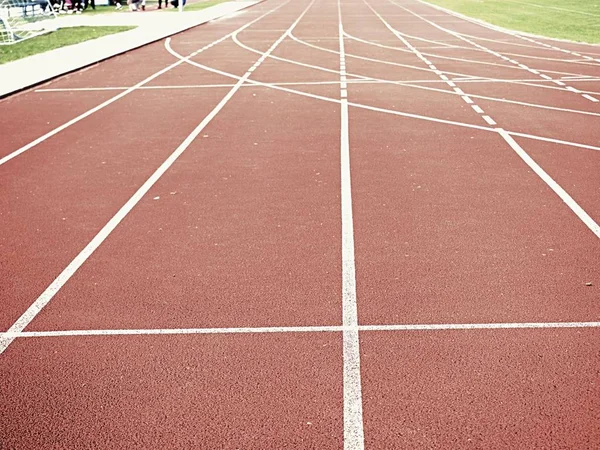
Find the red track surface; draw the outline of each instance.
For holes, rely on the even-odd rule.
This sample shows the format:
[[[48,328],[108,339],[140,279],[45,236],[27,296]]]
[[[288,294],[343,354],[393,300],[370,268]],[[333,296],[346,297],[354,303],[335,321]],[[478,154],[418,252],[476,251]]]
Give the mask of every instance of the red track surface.
[[[233,17],[212,22],[1,101],[0,200],[0,448],[408,448],[600,448],[600,228],[600,101],[600,48],[517,36],[470,23],[414,0],[340,1],[332,0],[266,1]],[[352,215],[340,207],[352,194]],[[350,116],[345,111],[344,71]]]

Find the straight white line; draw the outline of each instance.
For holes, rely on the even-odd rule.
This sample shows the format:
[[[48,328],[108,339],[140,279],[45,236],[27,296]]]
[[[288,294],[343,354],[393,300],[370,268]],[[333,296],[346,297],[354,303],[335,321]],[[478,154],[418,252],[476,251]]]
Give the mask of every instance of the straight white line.
[[[349,106],[382,113],[421,120],[490,132],[497,133],[497,129],[468,123],[454,121],[400,111],[387,109],[353,102],[348,102]],[[290,93],[331,103],[340,103],[339,99],[309,93],[288,88],[281,86],[249,79],[248,83],[259,86]],[[600,151],[600,147],[596,146],[542,136],[534,135],[512,131],[508,131],[509,135],[522,137],[530,139],[559,144],[573,147]],[[187,59],[186,63],[213,73],[220,74],[233,79],[239,79],[239,76],[197,63],[197,62]],[[388,80],[369,79],[369,83],[374,81],[394,84],[400,83]],[[168,47],[167,50],[174,56],[181,59],[185,59],[185,57],[177,53]],[[564,110],[576,113],[597,115],[596,114],[572,110]],[[446,92],[453,95],[456,94],[440,90],[440,92]],[[499,100],[490,97],[489,100]],[[519,102],[515,102],[518,104],[526,104]]]
[[[471,104],[473,103],[472,99],[468,96],[464,95],[460,97],[466,102],[466,103]]]
[[[554,322],[540,323],[533,322],[529,323],[480,323],[446,324],[433,324],[381,325],[364,325],[359,327],[359,331],[418,331],[423,330],[430,331],[441,330],[439,331],[450,330],[478,330],[483,329],[487,330],[508,329],[542,329],[565,328],[600,328],[600,322]]]
[[[584,144],[568,141],[552,138],[534,135],[513,131],[507,131],[508,134],[512,136],[522,137],[526,138],[540,141],[553,143],[570,146],[578,148],[589,149],[589,150],[600,151],[600,147],[586,144]]]
[[[477,105],[472,105],[472,107],[475,111],[476,112],[480,114],[482,114],[485,112]]]
[[[482,118],[490,125],[496,125],[496,123],[491,117],[487,115],[483,115]]]
[[[582,221],[599,239],[600,237],[600,227],[577,203],[567,192],[544,171],[520,146],[512,137],[510,134],[501,128],[496,130],[521,158],[564,202]]]
[[[437,24],[423,17],[409,9],[397,3],[393,0],[389,0],[389,2],[404,10],[427,23],[436,28],[460,39],[486,52],[506,60],[507,58],[499,53],[468,39],[461,34],[451,30],[444,28]],[[529,70],[529,67],[514,60],[508,59],[509,62],[513,63],[522,69]],[[560,50],[569,53],[571,52],[564,50]],[[429,6],[436,7],[434,6],[429,4]]]
[[[43,135],[26,145],[0,159],[0,166],[19,155],[27,151],[67,128],[88,117],[98,111],[113,103],[153,80],[163,74],[183,63],[185,60],[180,60],[172,64],[146,78],[135,85],[109,99],[97,106],[85,112]],[[195,56],[205,50],[231,37],[232,35],[241,31],[287,4],[290,0],[276,7],[234,31],[190,54],[188,58]]]
[[[341,105],[340,154],[341,178],[342,253],[342,321],[345,328],[343,334],[343,370],[344,426],[344,450],[364,450],[364,439],[360,358],[356,289],[353,220],[351,186],[348,99],[342,95]],[[345,54],[344,33],[340,0],[338,0],[339,43],[340,57],[340,76],[346,76],[343,60]]]
[[[582,94],[583,97],[593,102],[599,102],[599,100],[587,94]]]
[[[417,0],[421,3],[467,21],[478,25],[484,28],[489,29],[530,42],[537,44],[537,46],[533,46],[521,44],[517,44],[512,42],[504,42],[492,39],[488,39],[479,37],[477,39],[514,45],[533,48],[539,48],[540,45],[544,47],[568,53],[574,53],[559,48],[555,46],[538,41],[518,34],[509,30],[499,27],[490,24],[477,19],[474,19],[464,15],[440,6],[431,4],[422,0]],[[579,43],[580,45],[593,46],[594,44]],[[557,42],[558,39],[547,38]],[[570,44],[574,42],[566,41]],[[586,57],[592,59],[592,58]]]
[[[282,333],[314,333],[354,331],[422,331],[469,330],[535,329],[588,328],[600,328],[600,322],[524,322],[522,323],[453,323],[431,324],[399,324],[361,325],[357,327],[331,326],[250,327],[212,328],[177,328],[155,329],[102,329],[80,330],[61,330],[18,332],[12,333],[6,332],[2,334],[13,339],[32,338],[81,337],[166,335],[223,334],[259,334]]]
[[[274,333],[294,333],[317,332],[339,332],[343,331],[343,326],[293,326],[291,327],[265,327],[199,328],[151,329],[115,329],[93,330],[75,330],[53,331],[38,331],[14,333],[6,332],[5,335],[15,338],[50,337],[94,336],[140,335],[168,335],[191,334],[251,334]]]
[[[139,87],[138,90],[184,89],[196,89],[233,87],[235,83],[225,83],[221,84],[207,84],[185,85],[156,85]],[[67,92],[90,91],[125,91],[131,87],[116,87],[99,87],[77,88],[58,88],[38,89],[33,92],[40,93]],[[358,79],[349,81],[355,83],[389,83],[391,82],[404,84],[407,83],[419,83],[434,84],[445,83],[451,86],[455,86],[454,82],[448,81],[426,79],[406,80],[389,80],[367,79]],[[278,82],[268,83],[277,86],[286,86],[321,85],[338,84],[340,81],[300,81],[296,82]],[[538,81],[530,79],[510,80],[480,79],[454,79],[463,82],[504,82],[508,81],[512,82],[517,81]],[[589,78],[579,79],[574,78],[571,80],[580,81],[600,81],[600,79]],[[241,87],[256,87],[251,84],[245,84]]]
[[[58,276],[9,329],[9,333],[21,332],[52,299],[62,287],[85,262],[91,255],[104,241],[160,178],[174,163],[202,131],[221,110],[233,96],[244,82],[248,79],[250,73],[246,73],[188,136],[120,209],[64,270]],[[13,339],[4,335],[0,339],[0,355],[4,352]],[[267,50],[266,55],[270,54],[287,37],[286,32]],[[293,29],[316,0],[312,1],[289,29]],[[169,46],[170,38],[166,41]]]

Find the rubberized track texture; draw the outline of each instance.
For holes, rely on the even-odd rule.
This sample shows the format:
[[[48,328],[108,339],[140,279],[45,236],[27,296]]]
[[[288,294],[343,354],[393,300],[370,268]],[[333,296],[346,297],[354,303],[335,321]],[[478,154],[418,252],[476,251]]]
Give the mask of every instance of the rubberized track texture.
[[[600,448],[600,138],[600,48],[527,36],[475,22],[417,0],[267,0],[251,8],[49,82],[0,101],[3,134],[0,163],[0,449],[100,448],[305,449],[469,449]]]

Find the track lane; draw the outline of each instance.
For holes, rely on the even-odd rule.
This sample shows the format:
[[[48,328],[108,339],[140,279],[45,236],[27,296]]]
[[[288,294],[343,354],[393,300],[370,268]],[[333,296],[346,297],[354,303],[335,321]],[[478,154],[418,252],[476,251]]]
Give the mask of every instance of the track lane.
[[[276,92],[248,88],[239,92],[127,218],[33,322],[30,329],[193,327],[277,326],[338,324],[340,316],[339,264],[338,153],[335,106],[314,111],[314,101]],[[135,298],[136,309],[123,300]],[[287,113],[283,116],[277,112],[284,104]],[[232,123],[249,125],[231,130]]]
[[[9,448],[47,448],[51,447],[133,449],[154,447],[175,448],[342,448],[343,432],[340,411],[342,407],[341,374],[341,337],[339,333],[318,334],[217,336],[143,336],[37,339],[18,341],[2,356],[3,362],[0,366],[0,389],[3,406],[0,410],[0,440]]]
[[[595,448],[600,442],[599,414],[595,406],[600,395],[597,372],[600,361],[595,344],[600,337],[599,330],[576,330],[447,331],[420,331],[395,334],[383,332],[365,332],[361,334],[364,388],[365,434],[366,448],[542,448],[553,447],[576,448]]]

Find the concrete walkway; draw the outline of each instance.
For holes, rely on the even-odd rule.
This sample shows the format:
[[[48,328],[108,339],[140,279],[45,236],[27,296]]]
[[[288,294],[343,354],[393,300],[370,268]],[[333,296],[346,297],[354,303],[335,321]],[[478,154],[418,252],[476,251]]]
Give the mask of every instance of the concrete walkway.
[[[263,0],[228,1],[202,10],[179,13],[166,11],[104,14],[70,16],[62,16],[56,19],[58,27],[89,26],[132,25],[138,27],[132,30],[107,36],[54,50],[0,65],[0,98],[35,85],[50,79],[147,44],[218,18],[223,17],[258,3]]]

